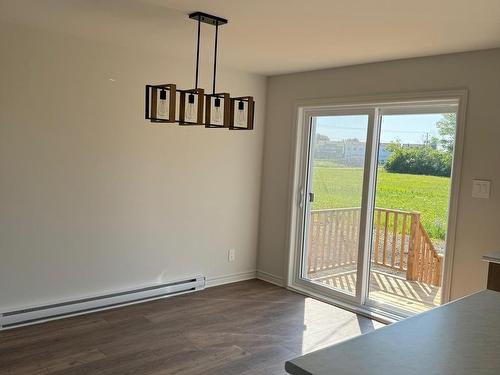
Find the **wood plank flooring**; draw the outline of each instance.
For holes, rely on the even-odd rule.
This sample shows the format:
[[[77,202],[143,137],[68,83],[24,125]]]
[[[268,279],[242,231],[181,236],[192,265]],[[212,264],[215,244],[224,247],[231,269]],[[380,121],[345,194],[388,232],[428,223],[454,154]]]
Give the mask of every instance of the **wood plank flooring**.
[[[207,289],[199,292],[43,324],[0,332],[0,374],[70,374],[74,375],[87,374],[153,375],[168,374],[221,374],[262,375],[285,374],[284,362],[291,358],[376,329],[382,324],[321,302],[286,290],[259,280],[252,280]]]

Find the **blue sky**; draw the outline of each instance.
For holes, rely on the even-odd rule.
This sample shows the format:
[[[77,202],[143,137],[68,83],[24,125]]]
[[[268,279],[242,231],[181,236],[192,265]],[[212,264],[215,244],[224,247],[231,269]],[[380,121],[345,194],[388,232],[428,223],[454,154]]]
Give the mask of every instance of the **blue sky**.
[[[436,124],[443,116],[439,114],[419,114],[417,115],[387,115],[382,118],[381,139],[381,143],[387,143],[398,139],[403,143],[422,144],[428,133],[429,137],[438,135]],[[318,117],[317,124],[317,133],[328,136],[332,140],[339,140],[349,138],[357,138],[361,141],[366,141],[366,136],[368,117],[365,115],[353,116]]]

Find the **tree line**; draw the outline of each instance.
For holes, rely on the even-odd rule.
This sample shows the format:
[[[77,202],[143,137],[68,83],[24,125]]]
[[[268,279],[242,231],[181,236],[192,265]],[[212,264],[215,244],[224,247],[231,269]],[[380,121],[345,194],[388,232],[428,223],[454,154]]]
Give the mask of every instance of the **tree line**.
[[[456,124],[456,113],[451,113],[447,114],[443,114],[443,118],[436,124],[439,136],[426,139],[423,145],[419,146],[404,146],[399,142],[394,142],[385,148],[392,153],[385,162],[384,167],[388,172],[399,173],[429,175],[450,177],[451,173]]]

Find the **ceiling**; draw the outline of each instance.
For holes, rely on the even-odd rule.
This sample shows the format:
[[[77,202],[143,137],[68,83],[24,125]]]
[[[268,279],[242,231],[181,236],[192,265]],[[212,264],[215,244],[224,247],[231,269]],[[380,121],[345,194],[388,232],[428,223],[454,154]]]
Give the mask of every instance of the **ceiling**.
[[[266,75],[270,75],[379,61],[500,47],[500,0],[264,0],[31,0],[0,0],[0,17],[15,22],[76,34],[80,36],[145,49],[162,50],[189,58],[194,57],[195,23],[187,18],[188,13],[199,10],[229,19],[229,23],[220,29],[220,64],[241,70]],[[203,30],[203,56],[208,58],[212,52],[213,28],[206,26]]]

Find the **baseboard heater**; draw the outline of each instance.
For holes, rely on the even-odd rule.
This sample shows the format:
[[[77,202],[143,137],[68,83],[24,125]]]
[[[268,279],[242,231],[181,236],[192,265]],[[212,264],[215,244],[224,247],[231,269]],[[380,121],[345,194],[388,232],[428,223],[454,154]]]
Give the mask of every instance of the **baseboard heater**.
[[[205,288],[205,277],[201,276],[197,276],[192,278],[166,283],[153,285],[131,290],[123,291],[92,297],[68,301],[41,306],[13,310],[0,313],[0,329],[6,329],[44,322],[51,320],[84,314],[153,300],[196,291],[201,290]]]

